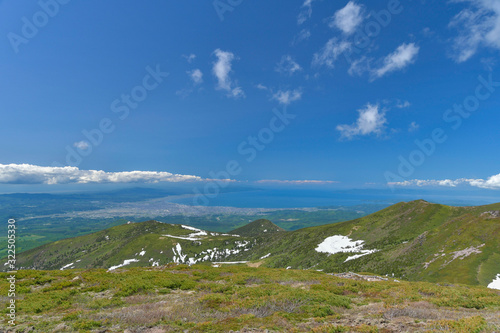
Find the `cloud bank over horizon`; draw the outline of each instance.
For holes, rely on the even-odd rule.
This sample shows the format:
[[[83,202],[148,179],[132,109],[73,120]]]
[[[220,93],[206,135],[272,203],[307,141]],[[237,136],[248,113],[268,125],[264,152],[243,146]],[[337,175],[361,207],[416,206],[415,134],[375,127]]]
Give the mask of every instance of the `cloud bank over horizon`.
[[[147,183],[170,182],[182,182],[203,181],[201,177],[190,175],[173,174],[168,172],[146,171],[106,172],[102,170],[82,170],[77,167],[72,167],[68,166],[62,167],[49,167],[26,164],[0,164],[0,184],[44,184],[48,185],[63,184],[78,184],[101,183],[137,183],[142,182]]]
[[[439,180],[434,180],[430,179],[426,180],[416,179],[399,182],[391,182],[387,184],[390,186],[399,186],[403,187],[416,186],[420,187],[429,186],[437,186],[452,187],[456,187],[460,185],[468,185],[484,189],[500,189],[500,174],[496,174],[486,179],[472,179],[462,178],[454,180],[449,179]]]

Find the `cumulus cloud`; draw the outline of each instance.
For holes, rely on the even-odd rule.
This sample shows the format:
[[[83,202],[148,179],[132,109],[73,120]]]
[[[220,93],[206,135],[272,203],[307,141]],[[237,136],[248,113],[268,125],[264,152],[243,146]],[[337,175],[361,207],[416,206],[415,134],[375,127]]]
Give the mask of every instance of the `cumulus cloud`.
[[[217,79],[217,84],[216,89],[226,91],[229,98],[230,97],[237,98],[245,96],[244,91],[236,83],[231,80],[230,74],[232,71],[232,61],[236,59],[233,53],[216,49],[214,53],[217,59],[213,64],[212,72]]]
[[[346,6],[336,12],[331,18],[329,24],[330,28],[337,28],[347,35],[350,35],[355,32],[358,26],[363,22],[364,18],[364,10],[362,6],[357,4],[353,1],[349,1]]]
[[[331,184],[338,183],[337,181],[317,180],[258,180],[260,181],[256,181],[256,183],[267,184],[265,183],[274,184],[294,184],[298,185],[311,184],[321,185],[322,184]]]
[[[473,186],[488,189],[500,189],[500,173],[496,175],[492,176],[485,180],[481,179],[476,179],[469,182],[471,186]]]
[[[455,187],[459,185],[468,185],[485,189],[500,189],[500,174],[498,174],[485,179],[472,179],[462,178],[454,180],[449,179],[439,180],[434,180],[430,179],[426,180],[422,180],[416,179],[399,182],[389,182],[388,185],[393,186],[403,186],[401,187],[416,186],[420,187],[427,186],[436,186]]]
[[[458,34],[453,41],[453,51],[451,56],[456,62],[461,63],[471,58],[477,51],[481,47],[488,47],[500,49],[500,2],[497,0],[457,0],[454,2],[467,2],[471,4],[469,8],[464,9],[455,16],[449,24],[449,27],[454,28],[458,30]]]
[[[203,81],[203,74],[200,69],[195,69],[191,71],[187,71],[187,73],[190,77],[195,85],[201,84]]]
[[[284,91],[280,90],[276,93],[273,95],[272,99],[273,99],[284,105],[289,105],[290,103],[301,99],[302,95],[302,91],[298,89],[294,89],[296,90],[288,90]]]
[[[174,174],[168,172],[148,171],[107,172],[100,170],[81,170],[76,167],[47,167],[28,164],[0,164],[0,183],[9,184],[66,184],[75,183],[79,184],[94,183],[131,183],[142,182],[146,183],[169,182],[178,182],[201,181],[202,179],[198,176]]]
[[[379,105],[373,105],[368,103],[364,108],[358,110],[359,115],[357,120],[355,124],[349,125],[339,125],[335,128],[341,133],[341,139],[345,139],[350,140],[358,136],[374,134],[378,135],[382,134],[385,125],[387,121],[385,117],[385,111],[381,110],[380,109]]]
[[[351,43],[346,41],[340,41],[336,38],[331,38],[319,52],[314,54],[312,62],[313,66],[320,66],[324,65],[330,68],[333,68],[335,62],[340,55],[351,48]]]
[[[312,15],[312,4],[314,0],[305,0],[301,8],[301,12],[299,14],[297,19],[297,23],[300,25],[307,21]]]
[[[372,80],[382,77],[389,73],[403,69],[414,62],[419,51],[419,47],[412,43],[408,44],[404,43],[398,47],[395,51],[387,56],[383,59],[382,64],[379,68],[372,71]]]
[[[87,141],[78,141],[80,142],[76,142],[72,145],[75,147],[79,149],[84,150],[88,149],[90,145],[89,144]]]
[[[292,75],[296,72],[301,71],[302,67],[289,55],[284,55],[278,63],[275,69],[277,72],[291,76]]]

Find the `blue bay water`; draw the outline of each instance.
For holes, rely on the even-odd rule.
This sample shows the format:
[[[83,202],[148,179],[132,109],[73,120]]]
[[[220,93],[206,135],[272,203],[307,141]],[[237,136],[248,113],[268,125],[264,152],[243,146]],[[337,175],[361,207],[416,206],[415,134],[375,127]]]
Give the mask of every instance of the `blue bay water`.
[[[435,203],[460,206],[482,205],[500,202],[500,195],[492,191],[488,193],[483,191],[471,192],[449,192],[445,191],[435,192],[409,191],[371,190],[348,190],[344,191],[334,190],[320,190],[310,189],[306,190],[288,189],[261,189],[259,190],[252,190],[222,193],[218,194],[215,198],[208,198],[208,206],[225,206],[247,208],[290,208],[336,206],[349,206],[369,204],[386,205],[388,206],[403,201],[410,201],[420,199]],[[192,197],[188,197],[171,200],[180,204],[195,205]]]

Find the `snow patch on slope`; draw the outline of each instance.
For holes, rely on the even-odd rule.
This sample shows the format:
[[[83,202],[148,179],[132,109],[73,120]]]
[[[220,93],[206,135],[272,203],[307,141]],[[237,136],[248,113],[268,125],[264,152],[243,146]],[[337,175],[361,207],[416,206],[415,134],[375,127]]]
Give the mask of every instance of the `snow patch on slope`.
[[[200,240],[199,236],[205,236],[209,234],[207,232],[200,229],[195,228],[190,226],[182,225],[181,226],[181,227],[188,230],[195,231],[195,232],[190,234],[186,236],[175,236],[167,234],[162,236],[169,237],[178,239],[189,240]]]
[[[67,268],[68,268],[74,264],[75,263],[71,263],[69,264],[64,266],[59,270],[63,270]]]
[[[500,274],[498,274],[494,280],[488,285],[488,288],[492,289],[496,289],[500,290]]]
[[[118,268],[128,265],[133,262],[139,262],[139,260],[135,259],[125,259],[123,263],[116,266],[113,266],[108,269],[108,271],[111,271]]]
[[[379,251],[375,249],[369,250],[363,249],[364,245],[364,241],[362,240],[354,241],[347,236],[337,235],[333,235],[335,236],[328,237],[321,243],[315,248],[316,251],[322,253],[334,254],[339,253],[361,253],[351,256],[349,256],[344,262],[350,261],[358,258]]]
[[[220,249],[216,248],[204,250],[189,257],[181,252],[182,250],[181,245],[177,244],[175,248],[171,248],[174,254],[173,261],[176,263],[184,263],[189,265],[193,265],[200,262],[226,259],[228,257],[232,255],[238,254],[249,249],[247,246],[251,245],[249,241],[243,240],[245,241],[235,241],[234,244],[235,248],[230,249],[226,248]]]
[[[234,262],[213,262],[213,264],[219,264],[217,265],[224,264],[241,264],[248,263],[248,261],[236,261]]]

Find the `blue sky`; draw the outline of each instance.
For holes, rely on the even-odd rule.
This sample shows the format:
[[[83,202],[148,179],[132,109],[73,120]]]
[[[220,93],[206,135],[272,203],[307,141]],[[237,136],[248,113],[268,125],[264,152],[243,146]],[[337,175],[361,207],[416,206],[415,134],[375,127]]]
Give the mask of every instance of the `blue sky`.
[[[42,190],[58,184],[210,182],[216,177],[228,178],[236,184],[274,184],[290,186],[312,185],[347,188],[430,187],[500,189],[500,112],[500,73],[497,66],[500,47],[500,2],[492,0],[449,1],[371,1],[283,0],[257,3],[249,1],[91,1],[45,0],[29,2],[6,0],[0,2],[0,108],[2,115],[0,138],[0,187],[22,190],[24,184],[38,184]]]

